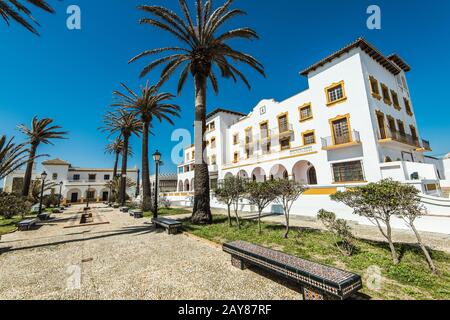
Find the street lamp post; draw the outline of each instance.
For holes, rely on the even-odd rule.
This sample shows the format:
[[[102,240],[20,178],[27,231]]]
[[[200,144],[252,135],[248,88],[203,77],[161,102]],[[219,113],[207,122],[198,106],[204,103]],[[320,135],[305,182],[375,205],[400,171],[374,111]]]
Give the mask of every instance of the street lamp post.
[[[89,199],[90,201],[89,192],[91,186],[89,184],[88,186],[86,195],[87,201],[86,208],[84,209],[88,210],[89,208]]]
[[[61,206],[60,206],[62,194],[62,189],[63,183],[62,180],[59,184],[60,188],[59,190],[58,205],[58,211],[59,209]]]
[[[153,155],[153,158],[155,162],[155,178],[154,205],[154,218],[156,219],[158,216],[158,197],[159,177],[159,166],[161,158],[161,154],[157,149],[156,151]]]
[[[44,171],[41,175],[41,187],[40,198],[39,209],[38,214],[41,215],[42,213],[42,209],[43,195],[44,191],[45,181],[47,177],[47,173]]]

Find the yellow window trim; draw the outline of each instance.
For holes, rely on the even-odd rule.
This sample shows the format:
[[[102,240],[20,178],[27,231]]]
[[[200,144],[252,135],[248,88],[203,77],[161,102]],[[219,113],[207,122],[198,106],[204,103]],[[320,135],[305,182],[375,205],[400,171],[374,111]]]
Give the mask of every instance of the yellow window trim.
[[[401,110],[400,102],[399,101],[399,97],[396,91],[395,91],[391,89],[390,92],[391,92],[392,102],[395,109],[400,110]],[[397,98],[397,105],[395,102],[394,96],[398,97]]]
[[[312,104],[310,103],[305,103],[305,104],[301,106],[298,108],[299,114],[299,121],[301,122],[305,122],[313,119],[312,108]],[[311,110],[311,116],[306,118],[301,119],[301,113],[303,109],[307,109],[305,108],[310,108]]]
[[[238,145],[239,143],[239,133],[234,133],[232,137],[233,137],[233,145]],[[235,142],[235,137],[237,138]]]
[[[404,96],[403,98],[405,105],[405,109],[407,114],[412,117],[413,115],[412,109],[411,108],[411,104],[409,100],[410,99],[405,98]]]
[[[333,141],[333,145],[336,145],[335,140],[333,125],[333,123],[339,120],[346,118],[349,132],[349,136],[350,140],[349,143],[352,143],[353,141],[353,134],[350,121],[350,113],[343,115],[338,115],[337,117],[330,119],[329,118],[329,123],[331,131],[332,141]]]
[[[386,118],[385,114],[381,111],[380,110],[376,110],[375,112],[377,116],[376,120],[377,122],[376,121],[377,125],[377,128],[380,129],[379,126],[378,119],[378,115],[382,116],[383,118],[383,124],[384,128],[386,137],[388,135],[388,131]],[[381,136],[381,131],[380,134]]]
[[[329,107],[343,102],[347,100],[347,98],[345,90],[345,83],[343,79],[342,81],[335,83],[334,83],[327,87],[325,89],[326,98],[327,102],[327,106],[329,106]],[[329,90],[336,88],[336,87],[341,86],[342,86],[343,97],[340,99],[334,101],[330,101],[329,94]]]
[[[315,134],[315,130],[309,130],[304,132],[303,131],[302,136],[303,146],[306,146],[313,145],[317,143]],[[312,134],[314,135],[314,143],[306,144],[305,141],[305,136],[308,135],[309,135]]]
[[[392,99],[390,94],[390,90],[385,84],[381,83],[381,92],[382,90],[381,95],[382,93],[384,103],[390,106],[392,105]],[[384,94],[384,90],[382,89],[386,89],[388,97],[385,97]]]
[[[369,76],[369,81],[371,89],[371,92],[372,96],[378,100],[381,100],[381,96],[379,90],[379,81],[373,76]],[[372,82],[373,80],[376,84],[377,90],[379,92],[374,92],[373,89]]]

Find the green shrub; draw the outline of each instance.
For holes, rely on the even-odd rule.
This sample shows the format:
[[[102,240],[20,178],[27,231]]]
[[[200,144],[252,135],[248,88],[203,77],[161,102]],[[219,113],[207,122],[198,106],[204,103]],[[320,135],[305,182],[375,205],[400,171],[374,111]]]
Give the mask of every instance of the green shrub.
[[[7,219],[17,215],[24,216],[30,212],[31,208],[31,203],[16,195],[2,192],[0,195],[0,215]]]

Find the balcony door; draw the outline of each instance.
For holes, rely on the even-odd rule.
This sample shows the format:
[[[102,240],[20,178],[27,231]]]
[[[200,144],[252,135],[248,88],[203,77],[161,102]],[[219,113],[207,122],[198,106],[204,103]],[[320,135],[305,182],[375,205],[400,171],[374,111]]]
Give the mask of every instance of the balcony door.
[[[386,139],[387,137],[385,122],[384,114],[378,113],[377,114],[377,121],[379,129],[380,135],[380,139]]]
[[[350,132],[349,127],[348,118],[341,118],[343,119],[339,119],[332,122],[333,136],[335,145],[343,144],[351,142],[350,136]]]

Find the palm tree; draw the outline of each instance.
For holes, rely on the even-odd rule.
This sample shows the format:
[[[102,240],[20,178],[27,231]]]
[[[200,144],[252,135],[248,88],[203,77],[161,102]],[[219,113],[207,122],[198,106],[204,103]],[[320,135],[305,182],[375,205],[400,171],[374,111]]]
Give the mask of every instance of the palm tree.
[[[26,163],[28,158],[27,155],[28,150],[26,149],[24,144],[20,144],[16,145],[13,141],[14,137],[7,141],[7,137],[4,135],[0,137],[0,181],[4,178],[9,174],[17,169]]]
[[[148,147],[149,131],[155,118],[161,122],[164,120],[173,125],[172,116],[179,116],[179,106],[165,102],[175,97],[169,93],[158,93],[158,87],[154,86],[149,87],[148,81],[145,87],[141,88],[141,94],[139,95],[134,92],[124,84],[120,85],[126,90],[125,94],[115,90],[113,93],[119,101],[111,106],[129,109],[134,112],[139,116],[142,124],[142,177],[143,197],[142,206],[143,211],[148,211],[151,206],[151,193],[149,163],[149,145]]]
[[[0,17],[5,21],[8,26],[10,25],[10,20],[14,20],[34,34],[40,35],[32,24],[33,23],[40,27],[40,25],[37,20],[34,19],[30,10],[23,4],[18,0],[0,0]],[[45,11],[50,13],[54,13],[53,8],[49,6],[45,0],[27,0],[25,1]],[[26,17],[31,20],[31,22],[27,21]]]
[[[193,18],[185,0],[179,0],[184,19],[169,9],[159,6],[142,5],[137,8],[149,14],[153,17],[139,20],[140,24],[148,24],[168,32],[180,42],[182,46],[159,48],[145,51],[130,59],[130,63],[147,56],[163,53],[167,55],[156,59],[143,69],[140,76],[144,77],[157,66],[164,65],[158,86],[168,80],[178,69],[182,67],[178,83],[178,93],[179,95],[190,73],[194,79],[195,93],[195,172],[196,187],[192,222],[198,224],[207,224],[212,222],[210,206],[210,191],[208,166],[205,158],[203,157],[206,143],[203,139],[206,127],[206,99],[207,81],[209,80],[213,90],[217,95],[219,88],[216,74],[218,70],[221,76],[236,81],[239,77],[250,89],[250,85],[245,75],[229,62],[230,58],[235,62],[242,62],[264,75],[263,65],[251,56],[232,48],[226,41],[234,39],[245,39],[250,40],[259,38],[256,32],[250,28],[241,28],[230,30],[217,35],[219,29],[224,23],[237,16],[245,15],[244,11],[230,8],[233,1],[229,0],[223,5],[213,11],[212,0],[207,0],[204,5],[202,0],[196,0],[196,18]]]
[[[136,113],[130,112],[124,109],[119,109],[114,112],[108,112],[104,117],[103,121],[105,125],[101,130],[110,132],[110,135],[117,133],[123,138],[122,161],[121,175],[120,184],[120,201],[123,206],[126,200],[126,183],[127,165],[127,161],[129,146],[129,140],[132,134],[138,136],[140,135],[141,125],[140,121],[136,118]]]
[[[24,180],[24,183],[22,192],[22,196],[28,196],[29,194],[33,167],[36,156],[37,148],[41,143],[49,145],[54,145],[51,141],[53,139],[64,139],[68,132],[64,131],[60,131],[61,127],[52,124],[54,120],[49,118],[45,118],[40,120],[35,116],[32,120],[32,124],[30,128],[23,124],[19,125],[18,129],[28,137],[28,143],[30,144],[29,157],[27,164]]]
[[[123,150],[123,139],[119,136],[120,137],[116,137],[114,141],[108,144],[105,148],[105,153],[110,154],[114,154],[115,158],[114,162],[113,177],[113,178],[117,177],[117,173],[119,157]],[[128,156],[133,156],[133,151],[131,146],[129,146],[128,149]]]

